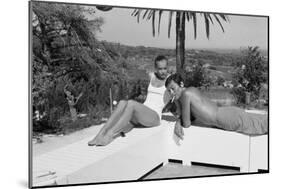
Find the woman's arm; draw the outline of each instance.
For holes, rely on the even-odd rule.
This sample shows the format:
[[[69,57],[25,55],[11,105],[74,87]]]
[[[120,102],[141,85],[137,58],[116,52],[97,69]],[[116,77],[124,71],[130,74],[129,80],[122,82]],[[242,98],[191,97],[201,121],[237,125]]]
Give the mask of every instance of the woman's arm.
[[[183,93],[180,99],[179,98],[181,105],[181,114],[182,126],[186,128],[190,126],[191,125],[190,114],[191,114],[190,111],[190,98],[187,93],[183,92]]]

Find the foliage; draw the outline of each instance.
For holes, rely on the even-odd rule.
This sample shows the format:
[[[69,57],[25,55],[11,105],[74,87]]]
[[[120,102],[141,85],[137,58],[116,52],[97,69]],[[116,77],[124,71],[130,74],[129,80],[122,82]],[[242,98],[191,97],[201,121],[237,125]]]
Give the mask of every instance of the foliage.
[[[130,91],[130,95],[129,99],[132,99],[137,101],[141,103],[143,103],[145,101],[147,93],[147,89],[149,84],[149,80],[143,79],[139,79],[134,81],[133,82],[132,84],[133,88],[131,92]]]
[[[61,118],[65,117],[69,117],[69,107],[67,103],[63,89],[66,84],[69,86],[69,90],[76,96],[82,92],[84,94],[75,106],[78,112],[87,114],[88,122],[96,120],[96,115],[101,116],[108,112],[109,104],[109,89],[114,83],[126,80],[127,78],[126,74],[121,71],[120,64],[127,65],[113,50],[109,51],[106,47],[95,38],[95,34],[100,28],[103,23],[102,19],[94,16],[95,10],[83,6],[40,2],[32,2],[32,33],[33,42],[32,81],[33,119],[33,127],[34,131],[47,132],[57,132],[67,126],[68,122],[60,122]],[[84,16],[91,13],[93,20],[89,20]],[[79,118],[78,122],[83,120]]]
[[[238,105],[243,104],[247,103],[246,102],[246,94],[244,89],[240,87],[234,87],[231,92],[231,95],[232,93],[234,97],[236,101],[236,102]]]
[[[222,86],[225,81],[225,80],[222,76],[218,76],[217,78],[217,82],[216,80],[218,86]]]
[[[218,14],[202,13],[197,13],[193,11],[174,11],[170,10],[172,11],[167,11],[169,15],[168,24],[168,37],[170,37],[170,33],[172,24],[172,19],[174,14],[178,15],[179,14],[183,14],[183,17],[187,19],[185,20],[188,22],[192,22],[193,24],[194,34],[194,38],[198,37],[197,36],[197,23],[198,15],[200,15],[203,17],[205,24],[206,34],[209,39],[210,31],[210,24],[214,24],[214,22],[217,22],[220,26],[223,32],[224,32],[224,28],[223,27],[220,19],[227,22],[229,21],[229,19],[226,15],[217,13]],[[153,36],[155,36],[156,24],[156,18],[158,15],[158,35],[160,32],[160,26],[161,20],[164,10],[148,9],[135,9],[132,13],[131,15],[138,18],[136,19],[139,23],[141,16],[143,20],[144,19],[151,20],[152,24],[152,32]]]
[[[184,81],[185,86],[188,87],[192,86],[195,87],[201,87],[206,88],[210,87],[211,83],[211,79],[208,77],[206,69],[203,66],[202,62],[197,62],[199,63],[195,63],[191,64],[191,67],[190,67],[184,71],[185,76]]]
[[[257,46],[255,47],[248,47],[248,49],[247,50],[243,52],[243,55],[241,59],[236,64],[236,70],[234,76],[234,82],[237,85],[233,88],[232,93],[235,96],[238,103],[245,103],[245,98],[246,92],[250,93],[251,95],[251,102],[252,100],[256,100],[259,98],[260,90],[262,86],[263,83],[267,82],[268,78],[267,77],[267,71],[266,66],[267,68],[267,62],[261,54]]]

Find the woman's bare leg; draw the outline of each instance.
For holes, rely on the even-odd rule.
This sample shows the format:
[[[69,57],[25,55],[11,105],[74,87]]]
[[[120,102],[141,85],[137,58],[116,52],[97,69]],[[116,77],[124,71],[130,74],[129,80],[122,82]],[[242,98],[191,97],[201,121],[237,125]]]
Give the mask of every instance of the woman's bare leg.
[[[127,105],[128,101],[124,100],[121,100],[118,104],[115,110],[114,110],[112,114],[107,121],[101,130],[102,131],[105,133],[111,128],[114,124],[115,123],[118,121],[121,116],[121,115],[125,109]]]
[[[151,127],[156,126],[160,124],[160,119],[157,113],[153,110],[142,104],[135,101],[129,101],[128,106],[123,113],[127,115],[120,118],[119,120],[114,126],[111,131],[114,135],[115,135],[121,132],[127,128],[123,126],[124,123],[128,123],[130,121],[134,122],[136,124],[140,124],[147,127]]]
[[[113,125],[113,124],[117,122],[121,116],[121,115],[125,109],[127,105],[128,101],[122,100],[118,103],[118,104],[116,108],[112,114],[96,136],[92,140],[88,142],[88,145],[95,145],[96,141],[100,138],[104,136],[107,132]]]
[[[141,125],[149,127],[158,126],[160,123],[160,119],[157,113],[153,110],[142,104],[135,101],[128,101],[128,102],[126,107],[117,123],[112,127],[107,132],[102,139],[96,142],[96,145],[103,146],[109,144],[116,136],[120,135],[121,132],[126,132],[132,129],[133,125],[128,123],[131,121],[137,124],[141,124]]]

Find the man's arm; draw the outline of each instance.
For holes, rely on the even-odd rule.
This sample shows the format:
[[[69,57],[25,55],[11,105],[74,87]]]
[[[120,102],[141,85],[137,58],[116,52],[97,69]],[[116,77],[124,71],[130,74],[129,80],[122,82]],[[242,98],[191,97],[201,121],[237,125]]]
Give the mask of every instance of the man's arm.
[[[177,118],[176,124],[175,122],[174,133],[182,140],[183,140],[184,132],[182,126],[183,125],[181,111],[181,107],[178,101],[176,100],[171,104],[174,104],[175,107],[174,107],[172,112],[170,108],[171,113]]]
[[[182,126],[186,128],[190,126],[191,125],[190,114],[190,98],[186,92],[183,92],[183,93],[180,100],[181,106],[181,112]]]
[[[175,124],[174,131],[175,134],[182,140],[183,140],[184,132],[182,127],[181,122],[180,120],[177,120]]]

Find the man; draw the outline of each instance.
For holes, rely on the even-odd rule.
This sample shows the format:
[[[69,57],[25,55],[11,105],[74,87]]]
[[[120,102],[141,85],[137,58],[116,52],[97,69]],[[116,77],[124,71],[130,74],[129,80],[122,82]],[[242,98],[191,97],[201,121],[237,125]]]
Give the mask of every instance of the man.
[[[166,56],[157,56],[154,63],[155,72],[150,74],[150,82],[148,88],[147,96],[145,102],[142,104],[137,102],[133,100],[121,100],[113,113],[100,131],[94,139],[88,142],[88,146],[104,146],[108,144],[113,141],[116,137],[120,136],[124,136],[124,133],[129,132],[135,126],[140,125],[144,127],[150,127],[159,126],[160,124],[162,110],[164,106],[163,97],[166,90],[165,86],[165,82],[167,75],[167,66],[168,62]]]
[[[242,133],[248,135],[260,135],[268,133],[268,120],[267,115],[264,115],[247,113],[242,109],[235,107],[219,107],[213,102],[202,94],[199,90],[193,87],[185,88],[183,84],[183,80],[179,74],[175,74],[168,77],[166,81],[165,85],[167,89],[172,96],[176,105],[176,114],[178,118],[175,127],[175,134],[179,136],[182,140],[184,135],[182,127],[188,127],[191,125],[192,117],[194,117],[197,123],[205,124],[202,126],[209,127],[215,127],[226,130],[231,131]]]

